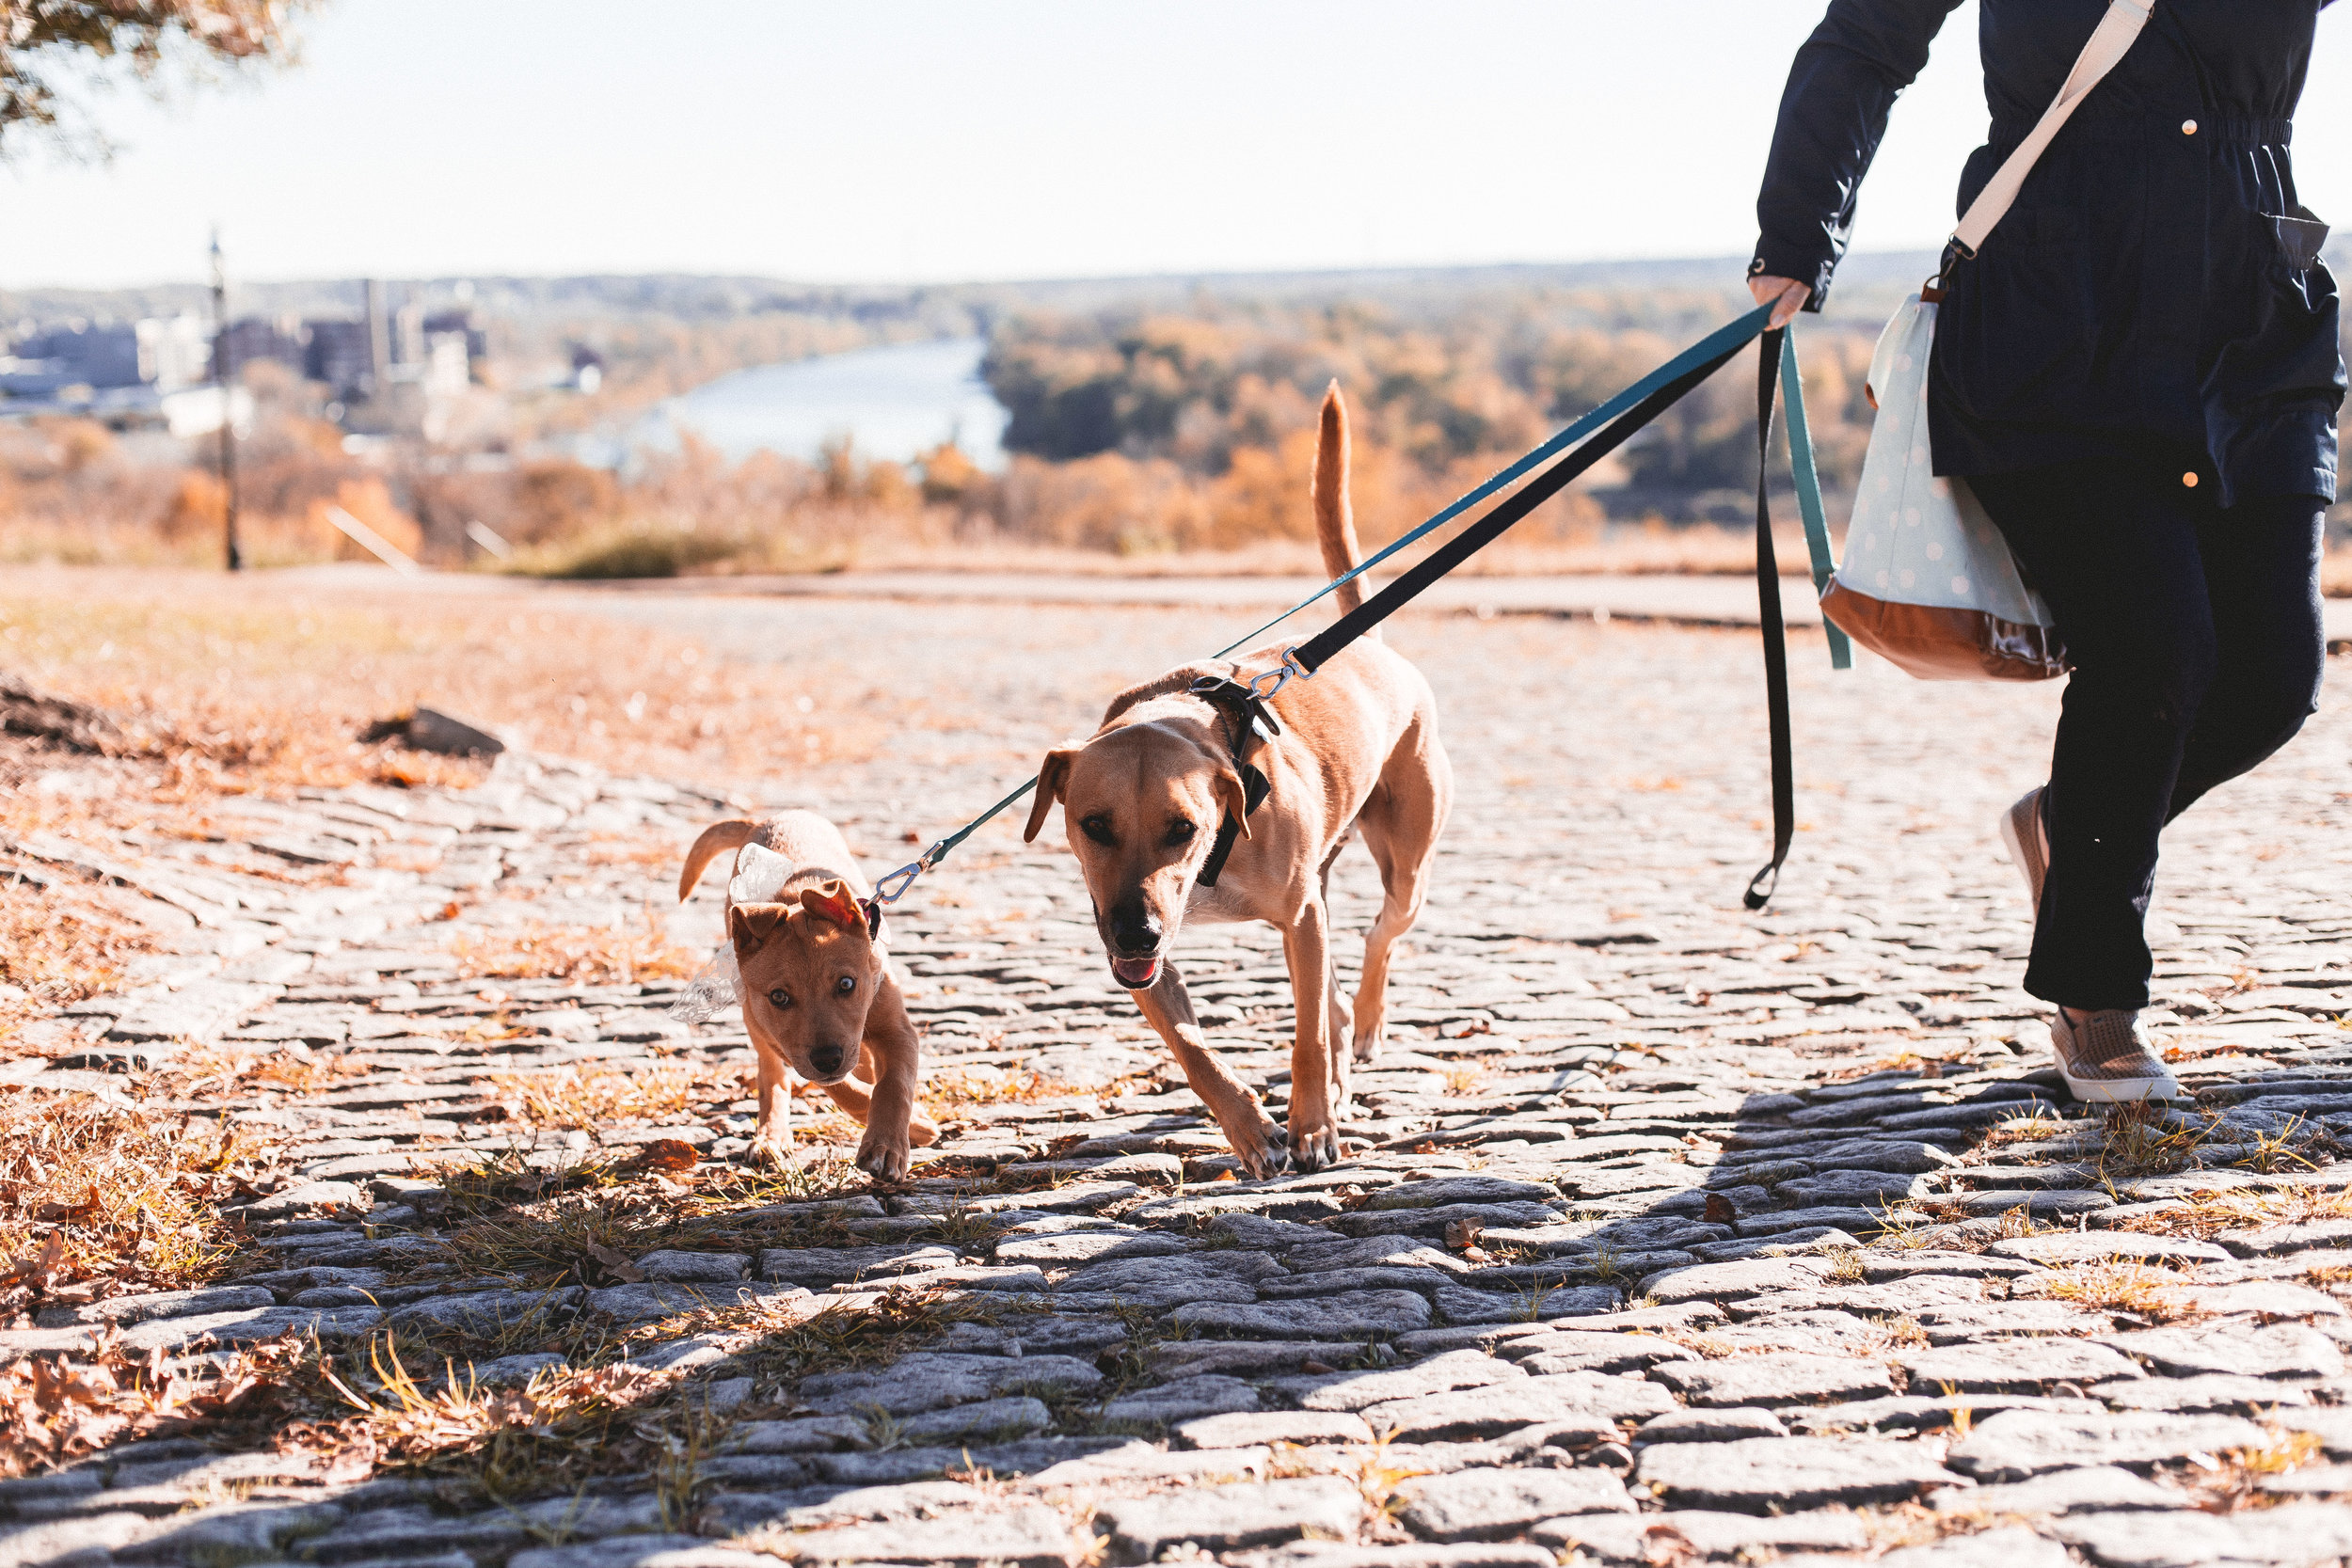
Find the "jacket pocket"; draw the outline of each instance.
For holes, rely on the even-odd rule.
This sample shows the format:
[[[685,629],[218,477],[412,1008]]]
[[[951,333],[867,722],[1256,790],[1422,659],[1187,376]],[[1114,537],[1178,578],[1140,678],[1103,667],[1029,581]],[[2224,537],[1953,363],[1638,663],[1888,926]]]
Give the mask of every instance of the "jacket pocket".
[[[2270,227],[2281,253],[2292,270],[2298,272],[2307,271],[2316,264],[2330,231],[2329,227],[2308,209],[2296,204],[2290,214],[2264,214],[2264,221]]]

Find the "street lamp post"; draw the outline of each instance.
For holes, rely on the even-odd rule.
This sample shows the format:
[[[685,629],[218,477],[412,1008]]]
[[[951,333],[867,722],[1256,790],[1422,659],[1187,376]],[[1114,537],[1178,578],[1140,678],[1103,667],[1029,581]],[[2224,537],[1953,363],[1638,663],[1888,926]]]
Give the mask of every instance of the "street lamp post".
[[[212,287],[215,324],[214,378],[221,393],[218,460],[225,495],[225,551],[227,571],[240,571],[242,560],[238,535],[238,496],[233,423],[233,370],[226,297],[225,265],[216,227],[211,244]]]

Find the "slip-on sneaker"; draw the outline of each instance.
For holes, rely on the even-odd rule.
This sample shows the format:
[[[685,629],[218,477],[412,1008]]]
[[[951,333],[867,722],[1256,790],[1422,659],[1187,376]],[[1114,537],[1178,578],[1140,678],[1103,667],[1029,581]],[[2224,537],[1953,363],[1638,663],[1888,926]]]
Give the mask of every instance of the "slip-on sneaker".
[[[2154,1053],[2141,1028],[2137,1011],[2118,1009],[2091,1011],[2074,1024],[2060,1008],[2052,1016],[2051,1030],[2057,1062],[2072,1095],[2081,1103],[2111,1103],[2185,1099],[2182,1086]]]
[[[2000,820],[2000,833],[2006,848],[2026,880],[2033,909],[2038,912],[2049,861],[2049,846],[2041,810],[2046,785],[2030,790],[2009,808]]]

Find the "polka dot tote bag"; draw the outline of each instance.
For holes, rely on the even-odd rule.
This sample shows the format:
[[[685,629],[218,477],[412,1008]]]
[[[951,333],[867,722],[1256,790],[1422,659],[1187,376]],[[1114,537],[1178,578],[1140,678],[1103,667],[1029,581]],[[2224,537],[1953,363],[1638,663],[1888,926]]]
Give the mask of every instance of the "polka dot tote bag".
[[[2026,584],[2007,544],[1963,480],[1937,478],[1931,469],[1927,403],[1928,366],[1937,306],[1915,294],[1891,319],[1874,352],[1868,386],[1877,412],[1840,563],[1820,599],[1825,615],[1854,641],[1916,676],[1931,679],[2043,679],[2064,673],[2065,665],[2047,607]]]

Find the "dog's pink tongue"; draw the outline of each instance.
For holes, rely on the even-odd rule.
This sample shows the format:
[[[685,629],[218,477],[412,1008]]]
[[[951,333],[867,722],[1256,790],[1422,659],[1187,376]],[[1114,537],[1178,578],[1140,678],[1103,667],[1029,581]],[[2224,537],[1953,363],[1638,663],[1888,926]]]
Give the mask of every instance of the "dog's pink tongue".
[[[1136,959],[1114,958],[1111,965],[1115,977],[1123,985],[1131,989],[1138,990],[1150,987],[1155,978],[1158,962],[1156,958]]]

